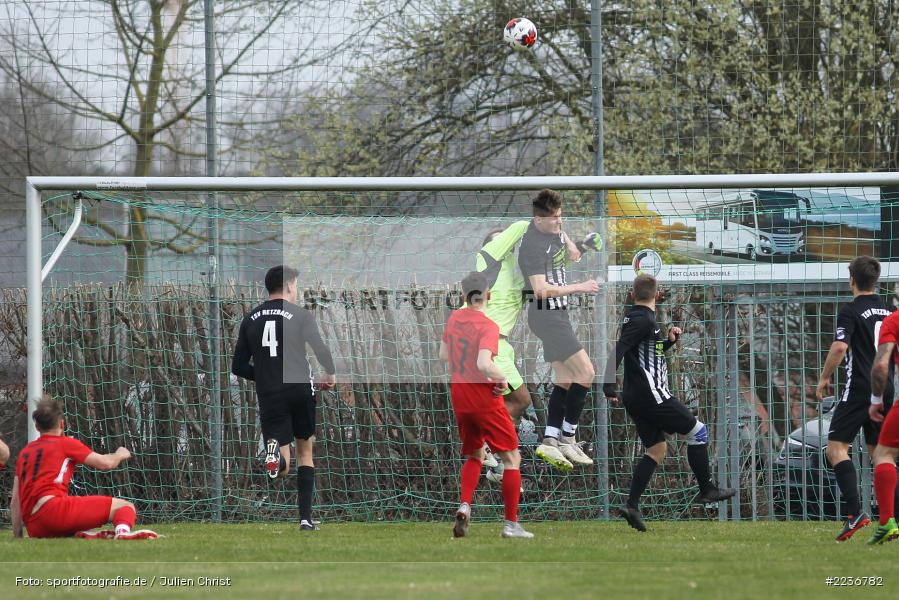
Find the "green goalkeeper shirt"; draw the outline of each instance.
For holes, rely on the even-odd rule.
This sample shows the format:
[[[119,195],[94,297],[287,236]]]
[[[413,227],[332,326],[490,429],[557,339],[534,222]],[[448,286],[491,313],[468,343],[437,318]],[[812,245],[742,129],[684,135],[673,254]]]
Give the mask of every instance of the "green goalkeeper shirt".
[[[515,324],[524,305],[522,293],[524,288],[524,280],[513,252],[514,247],[518,244],[531,223],[528,219],[513,223],[481,249],[476,258],[476,270],[486,275],[490,291],[490,299],[486,308],[486,315],[497,324],[501,335],[508,336]]]

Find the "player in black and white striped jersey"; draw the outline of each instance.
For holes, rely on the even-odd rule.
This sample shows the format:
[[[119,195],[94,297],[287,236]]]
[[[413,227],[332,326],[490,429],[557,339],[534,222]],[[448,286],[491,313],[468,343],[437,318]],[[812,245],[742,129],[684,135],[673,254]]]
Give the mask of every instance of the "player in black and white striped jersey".
[[[842,513],[845,519],[844,525],[836,541],[846,541],[857,531],[869,523],[870,518],[860,505],[857,475],[849,454],[850,446],[862,428],[870,453],[876,446],[881,425],[872,421],[869,416],[871,390],[870,375],[878,345],[879,331],[883,321],[892,311],[875,292],[880,272],[880,263],[870,256],[859,256],[849,264],[849,283],[854,297],[852,301],[842,306],[837,316],[835,336],[830,348],[817,385],[816,395],[819,401],[829,394],[831,376],[845,356],[846,376],[845,386],[831,418],[826,455],[833,469],[841,494]],[[883,395],[887,411],[893,400],[892,373]]]
[[[676,326],[664,333],[656,321],[656,302],[659,297],[657,281],[650,275],[642,274],[635,279],[631,293],[634,305],[624,319],[615,349],[610,355],[606,368],[604,393],[613,402],[618,396],[615,374],[620,363],[624,360],[623,404],[636,426],[645,454],[635,467],[627,502],[619,512],[635,530],[646,531],[639,508],[640,498],[656,468],[667,453],[665,434],[680,434],[687,437],[688,462],[700,489],[693,502],[699,504],[709,504],[732,497],[736,490],[718,488],[710,478],[708,447],[708,429],[692,412],[672,395],[668,387],[668,370],[665,352],[675,344],[683,331]]]

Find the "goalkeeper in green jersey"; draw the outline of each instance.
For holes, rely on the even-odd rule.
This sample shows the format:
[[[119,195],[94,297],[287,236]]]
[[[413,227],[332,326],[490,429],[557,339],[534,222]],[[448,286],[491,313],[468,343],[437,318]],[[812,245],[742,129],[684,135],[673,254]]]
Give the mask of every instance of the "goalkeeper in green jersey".
[[[525,305],[523,293],[525,283],[514,250],[529,227],[531,220],[520,220],[504,229],[499,228],[489,231],[477,255],[475,269],[486,276],[491,295],[485,311],[487,316],[499,326],[500,335],[498,353],[493,362],[507,378],[508,384],[503,402],[517,428],[522,415],[532,403],[530,393],[515,363],[515,352],[507,338],[517,322],[520,314]],[[563,239],[567,247],[567,256],[570,261],[578,261],[585,250],[602,248],[597,234],[591,233],[581,242],[575,244],[563,233]],[[501,481],[500,463],[488,452],[484,463],[488,470],[487,476],[490,481]]]

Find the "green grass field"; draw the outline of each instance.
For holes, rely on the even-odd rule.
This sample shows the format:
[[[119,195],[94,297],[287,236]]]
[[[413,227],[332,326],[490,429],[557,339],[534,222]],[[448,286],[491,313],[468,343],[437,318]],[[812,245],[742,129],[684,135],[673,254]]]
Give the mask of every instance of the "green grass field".
[[[503,540],[497,523],[473,523],[468,539],[453,540],[448,523],[324,524],[319,532],[299,532],[293,524],[168,524],[155,528],[166,537],[155,541],[13,540],[5,531],[0,538],[0,598],[102,597],[215,598],[422,598],[435,599],[572,598],[747,598],[896,597],[899,592],[899,541],[880,547],[867,547],[868,527],[845,545],[833,542],[836,523],[787,523],[649,522],[650,532],[640,535],[618,521],[607,522],[548,522],[528,525],[538,537],[533,540]],[[48,578],[147,578],[146,587],[49,587]],[[882,577],[882,586],[828,587],[826,577]],[[230,586],[201,587],[199,578],[230,578]],[[163,585],[163,578],[189,578],[194,587]],[[16,585],[16,577],[41,579],[43,586]]]

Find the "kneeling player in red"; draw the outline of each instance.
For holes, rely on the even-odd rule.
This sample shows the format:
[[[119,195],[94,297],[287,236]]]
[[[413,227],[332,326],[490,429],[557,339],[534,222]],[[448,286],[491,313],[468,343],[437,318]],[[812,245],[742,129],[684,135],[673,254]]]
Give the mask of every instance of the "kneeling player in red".
[[[485,455],[483,447],[485,442],[504,464],[502,487],[505,509],[505,520],[502,537],[532,538],[533,534],[524,530],[518,522],[517,515],[520,492],[520,456],[515,428],[503,401],[502,394],[507,386],[506,376],[493,362],[498,352],[499,326],[483,313],[490,296],[486,279],[482,273],[471,273],[462,282],[462,288],[468,307],[454,311],[448,320],[439,351],[440,358],[449,362],[451,373],[451,397],[462,443],[462,453],[467,459],[461,470],[461,503],[455,515],[454,537],[466,536],[470,519],[471,505]]]
[[[133,539],[153,539],[159,536],[150,530],[132,530],[137,515],[134,505],[127,500],[105,496],[68,496],[68,486],[76,465],[83,464],[104,471],[113,469],[132,455],[123,446],[110,454],[98,454],[76,439],[63,435],[62,409],[55,400],[45,396],[38,404],[32,415],[40,437],[26,445],[18,456],[11,503],[13,533],[14,537],[22,537],[24,524],[31,538],[64,537],[72,536],[89,539],[111,538],[128,540]],[[98,529],[108,522],[114,523],[115,530]]]
[[[899,538],[899,528],[895,519],[895,508],[899,494],[897,483],[896,461],[899,456],[899,410],[894,403],[883,418],[884,402],[883,394],[887,383],[893,376],[892,361],[899,362],[899,312],[894,312],[883,321],[877,341],[878,349],[871,370],[871,404],[869,408],[869,418],[876,423],[882,423],[877,444],[872,455],[872,461],[874,465],[874,483],[879,513],[879,523],[868,543],[879,544]]]

